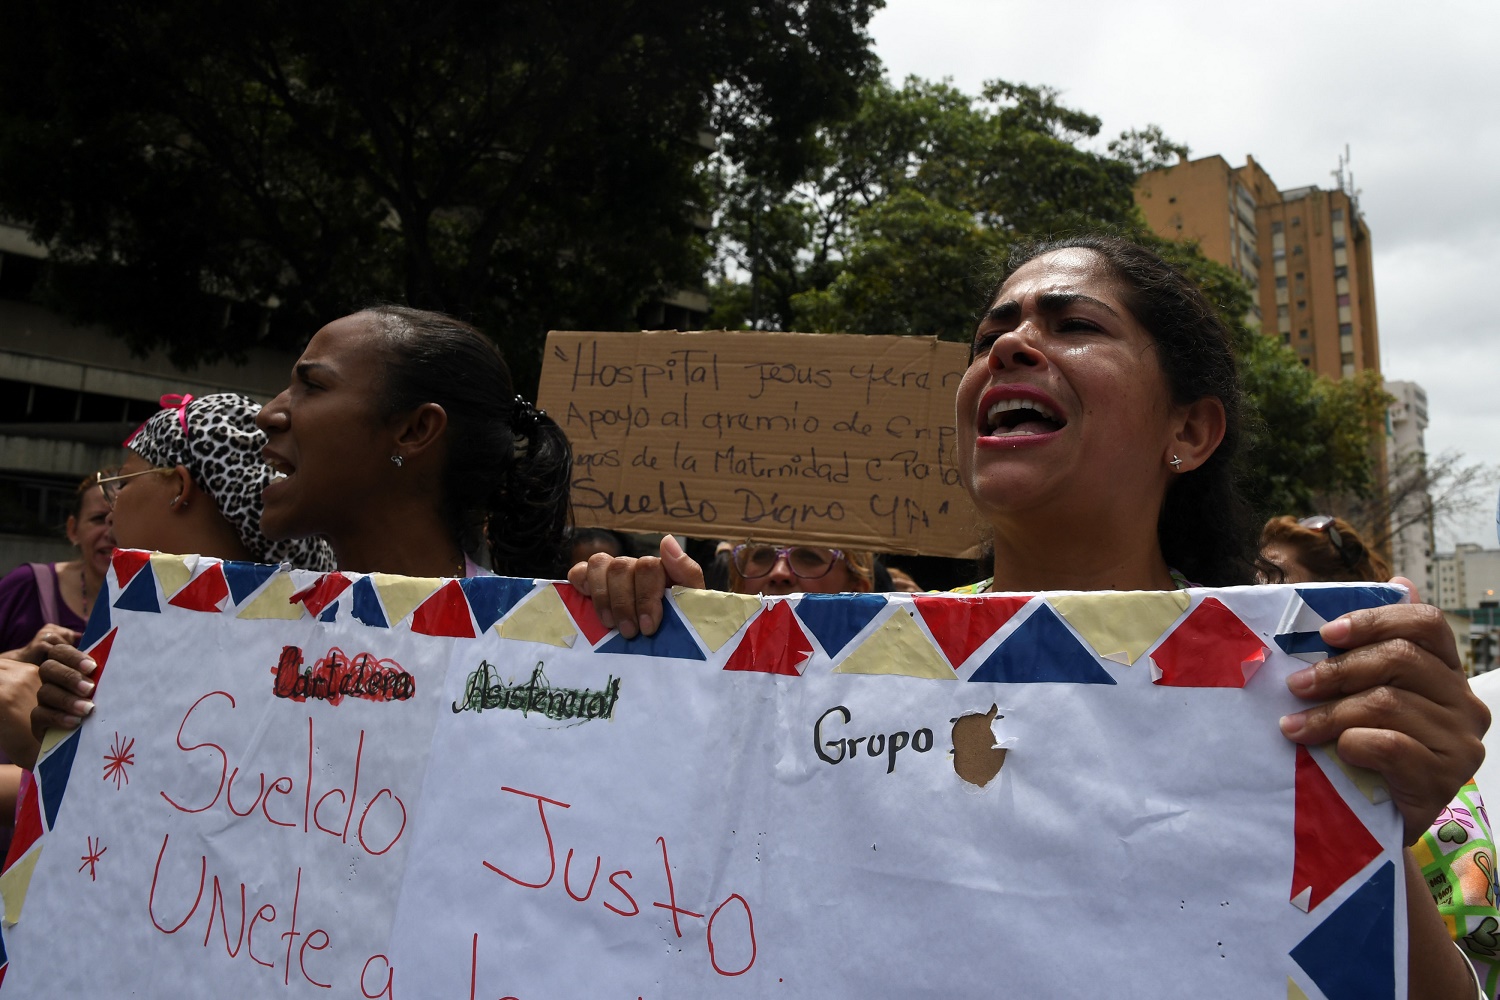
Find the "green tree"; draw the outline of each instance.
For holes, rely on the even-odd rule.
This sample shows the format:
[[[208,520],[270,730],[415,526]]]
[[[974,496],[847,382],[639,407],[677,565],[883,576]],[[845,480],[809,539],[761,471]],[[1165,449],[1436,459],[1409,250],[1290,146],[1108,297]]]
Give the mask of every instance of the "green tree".
[[[708,253],[691,217],[708,199],[701,134],[719,136],[722,161],[771,179],[798,176],[818,153],[816,128],[856,107],[859,85],[875,68],[865,27],[881,0],[728,0],[699,4],[652,0],[590,0],[569,4],[530,0],[353,0],[333,6],[278,0],[249,4],[212,0],[106,4],[63,1],[13,7],[0,40],[0,215],[29,227],[53,251],[49,300],[80,320],[105,322],[142,349],[164,344],[181,363],[235,353],[258,340],[292,345],[323,322],[370,300],[396,300],[467,315],[499,335],[523,369],[534,365],[540,337],[549,326],[627,327],[639,303],[656,289],[698,283]]]

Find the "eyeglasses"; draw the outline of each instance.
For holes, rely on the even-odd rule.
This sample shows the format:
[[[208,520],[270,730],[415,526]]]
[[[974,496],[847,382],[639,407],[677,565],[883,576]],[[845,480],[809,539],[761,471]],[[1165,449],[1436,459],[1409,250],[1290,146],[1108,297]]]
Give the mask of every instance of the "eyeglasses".
[[[731,554],[732,563],[741,576],[748,579],[763,577],[771,573],[782,558],[786,558],[788,566],[794,575],[803,579],[816,579],[827,575],[843,554],[841,550],[806,546],[778,547],[766,544],[746,543],[735,547]]]
[[[1298,525],[1313,531],[1325,533],[1345,566],[1353,571],[1363,554],[1363,547],[1349,538],[1350,545],[1346,546],[1346,541],[1334,525],[1334,518],[1329,515],[1317,515],[1299,519]],[[1350,552],[1351,548],[1359,550]]]
[[[106,472],[114,473],[114,469],[96,472],[95,483],[99,488],[107,504],[112,507],[122,487],[122,481],[152,473],[171,471],[163,468],[152,468],[147,470],[126,474],[114,474],[106,475]]]

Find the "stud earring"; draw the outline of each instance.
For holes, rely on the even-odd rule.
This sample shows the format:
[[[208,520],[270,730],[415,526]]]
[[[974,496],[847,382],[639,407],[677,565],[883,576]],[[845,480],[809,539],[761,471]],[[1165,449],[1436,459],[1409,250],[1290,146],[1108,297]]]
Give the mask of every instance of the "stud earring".
[[[390,456],[390,461],[399,468],[404,466],[404,458],[398,454],[394,454]]]
[[[1180,471],[1180,468],[1182,461],[1175,453],[1168,464],[1172,466],[1175,472]]]

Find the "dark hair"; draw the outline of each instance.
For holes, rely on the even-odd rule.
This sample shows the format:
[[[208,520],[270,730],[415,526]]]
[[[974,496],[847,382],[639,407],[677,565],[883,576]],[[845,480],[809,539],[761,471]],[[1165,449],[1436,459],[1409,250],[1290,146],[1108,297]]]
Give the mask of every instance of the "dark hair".
[[[1086,234],[1027,244],[1015,249],[982,307],[988,310],[1004,283],[1023,265],[1047,253],[1072,248],[1089,250],[1101,256],[1125,287],[1124,304],[1155,341],[1158,359],[1176,404],[1183,405],[1212,396],[1222,402],[1226,419],[1225,437],[1215,451],[1199,468],[1173,477],[1158,518],[1158,541],[1167,564],[1203,586],[1227,586],[1252,582],[1253,523],[1249,508],[1237,489],[1238,453],[1241,445],[1243,399],[1231,334],[1214,307],[1191,280],[1148,248],[1116,237]]]
[[[365,310],[378,319],[390,353],[383,381],[382,404],[387,417],[432,402],[444,408],[448,422],[446,459],[442,484],[443,515],[463,548],[472,553],[487,537],[492,568],[504,575],[557,577],[565,568],[572,449],[557,423],[515,394],[509,371],[497,346],[473,326],[444,314],[385,304]]]
[[[1369,581],[1384,582],[1391,577],[1390,567],[1378,553],[1370,550],[1353,526],[1341,518],[1334,517],[1329,525],[1337,534],[1340,544],[1336,546],[1329,531],[1305,527],[1293,516],[1285,515],[1270,519],[1263,528],[1260,537],[1260,548],[1279,543],[1292,549],[1297,561],[1314,581]],[[1256,565],[1269,582],[1284,582],[1284,573],[1281,567],[1263,558]]]

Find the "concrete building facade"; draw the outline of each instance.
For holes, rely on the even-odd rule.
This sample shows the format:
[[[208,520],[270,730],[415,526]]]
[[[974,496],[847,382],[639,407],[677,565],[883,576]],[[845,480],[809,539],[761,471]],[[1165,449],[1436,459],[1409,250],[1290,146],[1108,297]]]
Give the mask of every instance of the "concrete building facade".
[[[1416,383],[1403,381],[1386,381],[1385,390],[1396,399],[1387,409],[1387,463],[1391,479],[1391,531],[1390,548],[1393,568],[1396,573],[1412,580],[1424,597],[1433,592],[1431,575],[1435,546],[1431,499],[1426,487],[1426,462],[1425,429],[1428,424],[1426,392]]]
[[[1166,238],[1197,241],[1206,256],[1239,272],[1249,281],[1256,302],[1248,319],[1292,349],[1306,367],[1336,380],[1366,369],[1379,371],[1380,360],[1369,230],[1348,183],[1327,191],[1313,186],[1282,191],[1253,157],[1237,168],[1215,155],[1144,173],[1136,184],[1136,200],[1153,231]]]
[[[288,384],[294,353],[253,350],[244,366],[221,362],[185,372],[177,369],[160,353],[133,356],[122,340],[102,328],[73,325],[53,312],[28,301],[46,263],[47,250],[29,239],[24,230],[0,224],[0,574],[20,562],[70,559],[74,551],[60,533],[80,480],[97,470],[119,465],[123,458],[122,440],[158,408],[162,394],[237,391],[265,402]]]
[[[1465,609],[1500,608],[1500,549],[1485,549],[1473,543],[1461,543],[1450,553],[1439,553],[1434,556],[1432,577],[1435,585],[1432,599],[1441,608],[1461,611]]]

